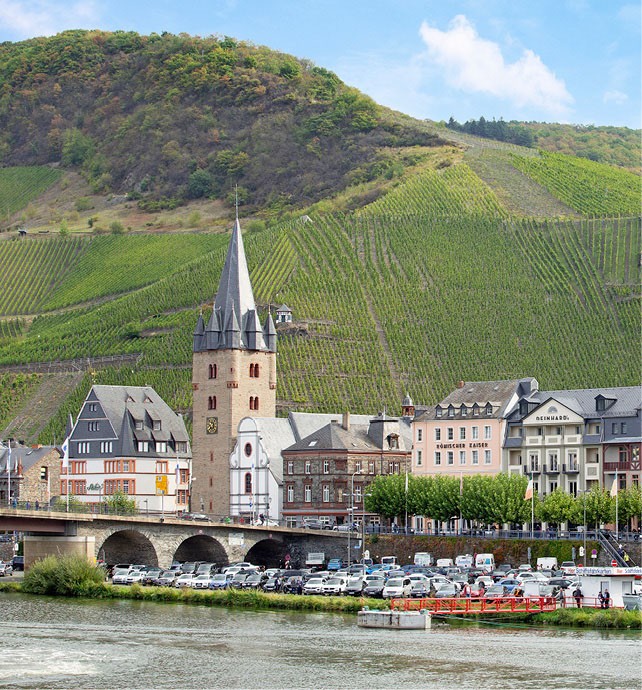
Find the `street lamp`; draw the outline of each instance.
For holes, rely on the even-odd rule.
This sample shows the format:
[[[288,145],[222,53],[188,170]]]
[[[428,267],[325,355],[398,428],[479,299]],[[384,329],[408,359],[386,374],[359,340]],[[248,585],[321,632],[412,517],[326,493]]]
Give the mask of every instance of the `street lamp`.
[[[348,569],[350,568],[351,562],[351,535],[353,526],[354,510],[354,479],[355,475],[360,474],[360,470],[355,470],[351,476],[351,506],[348,510],[350,520],[348,532]]]

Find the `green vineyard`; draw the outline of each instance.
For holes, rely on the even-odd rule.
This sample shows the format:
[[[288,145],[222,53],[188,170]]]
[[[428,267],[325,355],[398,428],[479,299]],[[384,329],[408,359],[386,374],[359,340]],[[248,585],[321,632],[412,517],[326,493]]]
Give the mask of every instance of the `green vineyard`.
[[[561,154],[542,152],[539,157],[524,157],[510,154],[513,165],[549,190],[555,196],[572,208],[587,216],[605,216],[634,215],[640,213],[641,188],[642,178],[622,169],[601,164],[589,160]]]
[[[12,214],[20,210],[58,180],[62,176],[62,171],[43,166],[18,166],[9,168],[0,168],[0,221],[6,220]]]
[[[61,281],[72,264],[83,252],[89,243],[84,240],[76,238],[56,239],[26,239],[0,242],[0,266],[4,267],[0,274],[0,314],[9,315],[34,313],[46,300],[51,290]]]

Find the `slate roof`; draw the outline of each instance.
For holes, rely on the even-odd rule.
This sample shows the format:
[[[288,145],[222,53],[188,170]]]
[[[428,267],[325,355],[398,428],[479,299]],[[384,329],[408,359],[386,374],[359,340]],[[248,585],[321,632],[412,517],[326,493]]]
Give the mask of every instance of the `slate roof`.
[[[270,460],[270,470],[280,484],[283,477],[283,466],[281,453],[283,449],[295,441],[293,430],[287,418],[253,418],[257,425],[261,439],[261,442]],[[279,462],[275,462],[278,458]]]
[[[369,434],[370,424],[358,424],[351,420],[349,429],[344,429],[339,421],[331,421],[283,450],[288,451],[337,450],[350,452],[363,451],[393,450],[386,448],[381,448]],[[399,449],[395,449],[396,452],[406,450],[405,444],[401,440]]]
[[[480,417],[493,418],[503,417],[512,401],[518,396],[522,389],[529,390],[533,387],[537,388],[537,380],[530,378],[517,380],[481,381],[465,382],[453,391],[436,406],[431,406],[416,416],[416,419],[425,421],[435,419],[442,420],[449,417],[445,414],[438,418],[435,410],[440,406],[444,411],[451,405],[456,409],[455,416],[461,418],[459,412],[464,404],[470,410],[474,404],[483,409],[489,402],[493,407],[492,415],[480,414]],[[472,417],[469,411],[467,417]]]
[[[539,391],[528,396],[529,403],[540,405],[553,398],[581,416],[586,418],[597,417],[627,417],[634,416],[642,407],[642,386],[632,387],[600,388],[588,389]],[[616,399],[615,403],[606,410],[596,411],[596,399],[599,394],[607,398]],[[531,413],[533,408],[529,408],[529,414]]]
[[[270,313],[264,326],[261,327],[251,285],[244,248],[240,224],[237,217],[235,222],[221,275],[212,313],[207,325],[200,313],[193,336],[193,352],[221,349],[240,349],[276,351],[276,330]]]
[[[21,446],[11,448],[11,472],[16,473],[19,462],[22,465],[23,473],[28,471],[34,465],[41,462],[43,458],[53,450],[57,450],[52,446],[43,446],[39,448],[34,448]],[[0,445],[0,474],[6,476],[7,469],[8,451],[7,447]]]

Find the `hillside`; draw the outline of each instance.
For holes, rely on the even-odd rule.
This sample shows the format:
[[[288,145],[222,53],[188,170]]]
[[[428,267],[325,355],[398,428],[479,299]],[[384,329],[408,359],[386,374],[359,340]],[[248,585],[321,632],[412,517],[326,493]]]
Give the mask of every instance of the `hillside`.
[[[230,187],[238,178],[242,195],[241,220],[255,294],[261,312],[286,301],[294,310],[294,324],[280,329],[277,409],[369,412],[384,408],[396,413],[406,391],[419,403],[434,403],[461,381],[534,375],[545,388],[632,385],[640,382],[639,358],[641,257],[640,177],[620,167],[459,132],[382,109],[323,70],[296,59],[236,41],[96,32],[68,32],[52,38],[0,45],[0,68],[9,78],[0,101],[3,162],[55,164],[0,168],[8,228],[26,227],[27,237],[0,233],[0,375],[13,392],[0,401],[1,425],[29,441],[61,439],[67,413],[76,412],[92,382],[150,384],[191,422],[191,337],[199,309],[209,314],[228,240]],[[250,75],[266,88],[247,100],[241,83]],[[189,189],[194,180],[212,183],[197,199]],[[209,140],[201,127],[215,122],[220,139]],[[86,151],[83,160],[70,161],[68,152]],[[219,177],[221,160],[231,162],[225,177]],[[38,145],[27,146],[20,123]],[[48,140],[63,142],[59,148],[42,148]]]
[[[55,36],[0,44],[0,164],[7,166],[55,163],[82,169],[96,192],[126,193],[144,209],[155,211],[172,208],[186,200],[205,197],[221,199],[233,205],[233,187],[238,183],[240,204],[278,209],[296,200],[298,204],[314,202],[345,187],[354,178],[385,174],[397,159],[393,151],[410,146],[432,146],[445,142],[408,119],[400,122],[366,96],[342,83],[333,73],[297,58],[227,37],[223,39],[168,34],[144,36],[131,32],[67,31]]]

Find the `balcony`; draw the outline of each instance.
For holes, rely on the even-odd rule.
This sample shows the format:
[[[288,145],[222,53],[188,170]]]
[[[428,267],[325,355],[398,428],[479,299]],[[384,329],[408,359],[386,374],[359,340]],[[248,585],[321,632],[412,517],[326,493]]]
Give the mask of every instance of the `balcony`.
[[[545,439],[545,445],[557,445],[557,446],[561,445],[562,441],[562,437],[559,435],[556,435],[552,436],[546,436]]]
[[[560,471],[558,463],[555,463],[551,464],[544,464],[543,467],[543,472],[546,474],[559,474]]]
[[[562,466],[562,470],[564,474],[578,474],[579,472],[579,463],[575,463],[563,464]]]
[[[529,446],[535,446],[542,445],[542,441],[543,437],[541,436],[527,436],[526,439],[526,445]]]
[[[612,461],[610,462],[603,462],[603,468],[604,472],[627,471],[631,469],[630,461]]]
[[[540,471],[540,466],[537,464],[533,464],[529,465],[523,465],[523,474],[526,475],[535,474],[539,474],[541,470]]]
[[[567,435],[565,436],[564,437],[564,443],[567,445],[576,445],[580,444],[582,440],[582,436],[580,435]]]

